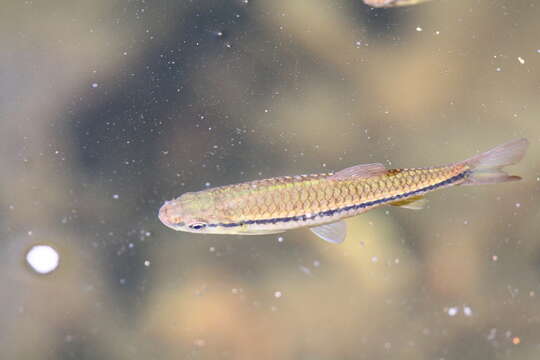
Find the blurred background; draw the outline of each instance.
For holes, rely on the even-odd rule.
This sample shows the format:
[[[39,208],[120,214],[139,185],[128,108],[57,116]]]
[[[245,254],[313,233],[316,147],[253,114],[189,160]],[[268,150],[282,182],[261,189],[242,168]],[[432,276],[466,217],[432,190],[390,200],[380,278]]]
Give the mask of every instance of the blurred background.
[[[0,344],[3,359],[532,359],[540,355],[540,168],[538,164],[540,133],[540,4],[531,0],[440,0],[409,7],[373,10],[359,0],[73,1],[4,1],[0,15],[0,178]],[[160,204],[187,191],[266,177],[337,170],[360,163],[383,162],[389,167],[431,166],[464,159],[506,141],[524,136],[532,142],[527,157],[510,172],[524,176],[524,181],[493,186],[454,188],[431,194],[429,207],[421,212],[385,207],[348,220],[349,236],[343,245],[327,244],[305,229],[257,237],[199,235],[170,231],[156,217]]]

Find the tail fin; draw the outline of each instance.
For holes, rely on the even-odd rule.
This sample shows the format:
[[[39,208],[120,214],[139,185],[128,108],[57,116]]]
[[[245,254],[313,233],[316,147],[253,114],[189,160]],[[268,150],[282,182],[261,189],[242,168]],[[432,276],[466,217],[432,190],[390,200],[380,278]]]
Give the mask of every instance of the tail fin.
[[[462,185],[470,185],[489,184],[510,181],[520,180],[521,177],[508,174],[501,169],[509,165],[518,163],[524,156],[529,143],[527,139],[521,138],[498,146],[488,151],[461,162],[461,164],[465,164],[471,167],[471,173]]]

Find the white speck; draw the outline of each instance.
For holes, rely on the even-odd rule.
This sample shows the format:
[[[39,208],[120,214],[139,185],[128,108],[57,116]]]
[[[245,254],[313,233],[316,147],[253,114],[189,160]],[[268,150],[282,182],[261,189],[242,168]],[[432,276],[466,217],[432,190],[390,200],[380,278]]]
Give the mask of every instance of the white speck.
[[[28,263],[36,272],[41,274],[45,274],[49,273],[53,271],[58,267],[59,261],[59,255],[57,251],[53,248],[47,245],[35,245],[27,252],[26,259]]]
[[[472,309],[468,306],[464,306],[463,309],[464,315],[468,317],[472,316]]]
[[[100,85],[97,83],[92,83],[91,87],[92,85],[92,88],[96,88]]]
[[[300,265],[299,268],[300,271],[307,275],[311,275],[311,271],[308,267]]]
[[[399,264],[400,263],[400,259],[398,258],[397,258],[394,260],[395,264]]]
[[[319,267],[320,265],[320,261],[316,260],[313,261],[313,266],[315,267]]]
[[[502,69],[499,67],[497,67],[496,70],[498,72],[500,72]]]
[[[420,27],[416,27],[416,31],[420,32],[424,30]]]
[[[203,347],[207,344],[206,343],[204,339],[197,339],[194,341],[194,345],[198,347]]]
[[[231,290],[232,294],[236,294],[235,295],[239,293],[241,291],[239,289],[235,288],[234,288]]]
[[[519,60],[520,64],[524,64],[525,62],[525,61],[522,57],[518,57],[518,62]]]
[[[496,328],[492,328],[487,336],[487,339],[491,341],[495,339],[496,337],[497,330]]]
[[[114,194],[113,197],[113,199],[119,199],[119,194]]]
[[[359,47],[362,45],[362,42],[360,41],[356,41],[355,44],[358,48]]]
[[[378,257],[377,256],[373,256],[371,259],[372,262],[374,263],[378,262]]]
[[[457,315],[459,311],[460,310],[456,307],[453,307],[449,308],[447,312],[448,312],[448,315],[452,317]]]
[[[267,113],[269,112],[269,109],[264,109],[264,112]]]
[[[492,257],[492,261],[497,261],[498,260],[498,256],[497,255],[493,255]]]
[[[274,293],[274,297],[276,298],[280,298],[282,296],[282,292],[280,291],[275,291]]]
[[[146,260],[145,259],[144,264],[146,267],[150,266],[151,262],[149,260]]]
[[[126,279],[125,278],[121,278],[119,281],[121,285],[125,285],[126,283]]]
[[[279,241],[277,242],[283,242],[284,240],[285,239],[281,236],[280,237],[279,236],[277,240]]]
[[[468,220],[464,220],[463,224],[464,222],[464,225],[468,225],[469,221],[468,223]]]
[[[210,253],[211,252],[214,252],[215,250],[215,246],[214,248],[213,246],[209,248]]]
[[[522,205],[520,203],[516,203],[515,206],[517,208],[518,208]]]
[[[536,52],[540,54],[540,49],[537,49]]]
[[[440,33],[441,32],[437,30],[436,32],[435,30],[435,35],[439,35]]]
[[[210,187],[211,185],[211,183],[210,182],[206,182],[205,185],[206,187]]]

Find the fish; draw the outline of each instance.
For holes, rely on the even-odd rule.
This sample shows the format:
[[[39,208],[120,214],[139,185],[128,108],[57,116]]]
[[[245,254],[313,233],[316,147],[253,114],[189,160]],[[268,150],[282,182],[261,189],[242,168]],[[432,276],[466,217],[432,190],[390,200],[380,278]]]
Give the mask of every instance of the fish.
[[[403,6],[408,6],[418,4],[429,1],[432,1],[430,0],[364,0],[364,4],[374,7],[385,8]]]
[[[520,180],[519,176],[507,174],[502,168],[519,162],[523,158],[528,147],[528,139],[522,138],[501,145],[463,161],[437,167],[388,169],[381,163],[360,164],[332,173],[276,177],[211,188],[196,192],[187,192],[175,199],[164,203],[159,210],[158,217],[164,225],[174,230],[204,234],[227,234],[250,235],[274,234],[297,228],[307,227],[317,236],[330,243],[342,243],[347,235],[345,219],[383,205],[390,205],[413,209],[422,209],[426,201],[424,197],[427,193],[452,186],[492,184]]]

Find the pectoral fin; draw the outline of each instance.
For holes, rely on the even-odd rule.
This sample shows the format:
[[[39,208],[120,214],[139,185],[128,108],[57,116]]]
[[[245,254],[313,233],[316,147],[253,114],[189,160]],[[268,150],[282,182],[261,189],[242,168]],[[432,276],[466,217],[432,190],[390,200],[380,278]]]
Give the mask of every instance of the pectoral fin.
[[[346,236],[346,223],[342,220],[337,222],[326,224],[315,227],[309,229],[319,237],[328,242],[336,244],[343,242]]]
[[[422,196],[415,196],[410,198],[390,203],[390,205],[415,210],[419,210],[423,209],[426,205],[427,203],[427,199],[426,199]]]

